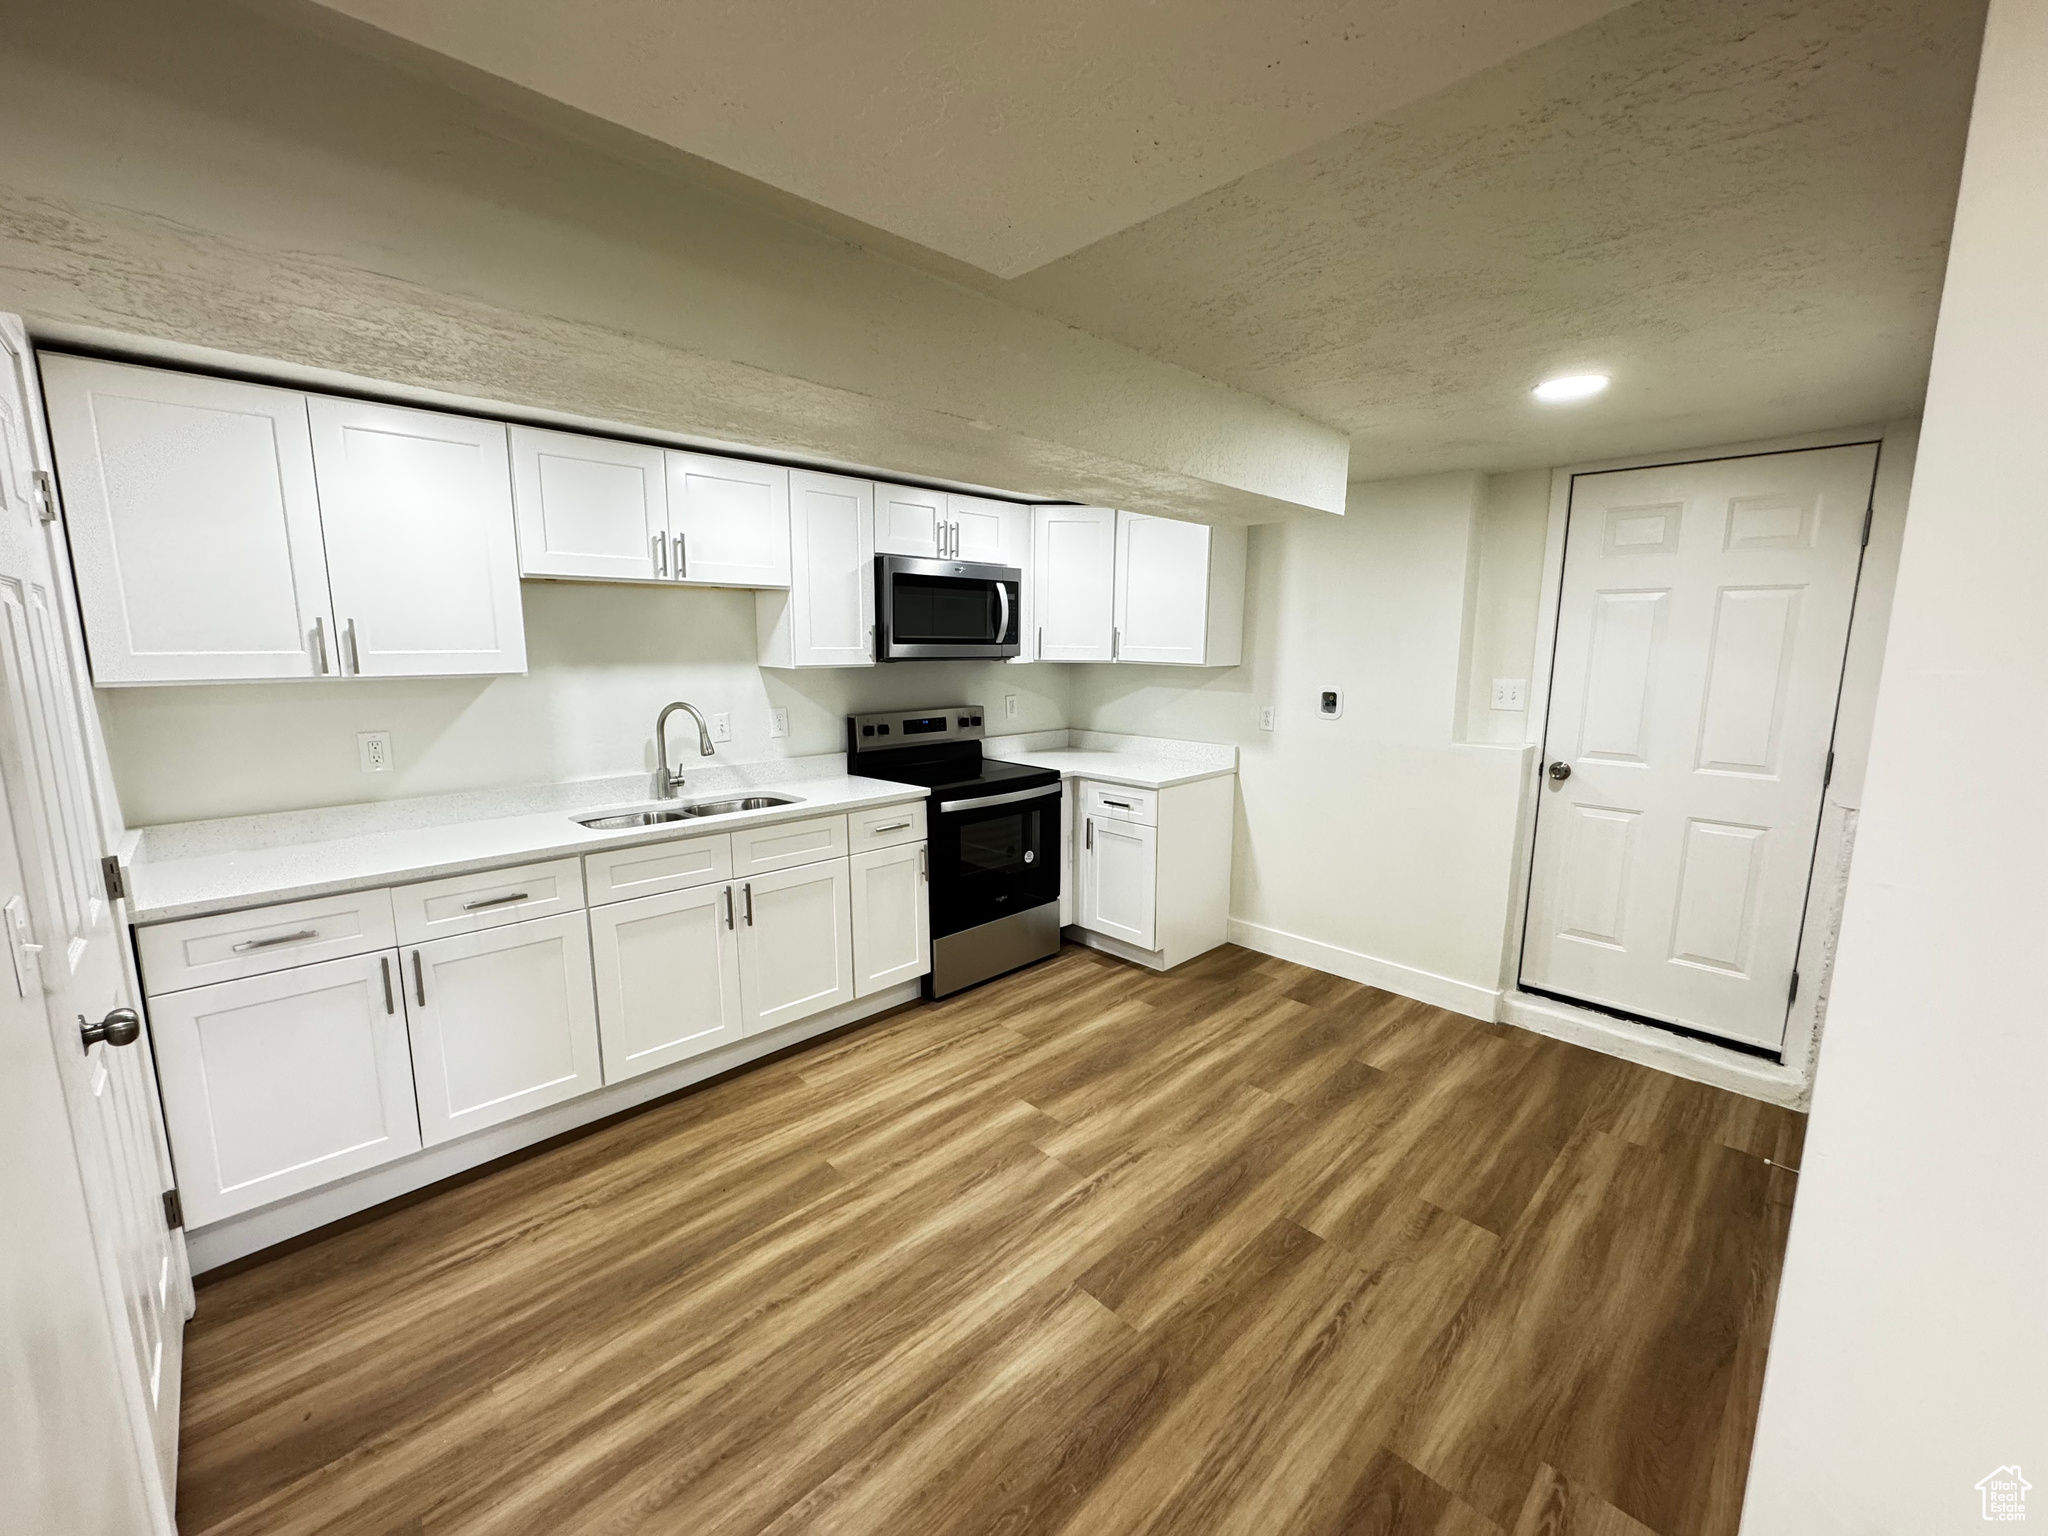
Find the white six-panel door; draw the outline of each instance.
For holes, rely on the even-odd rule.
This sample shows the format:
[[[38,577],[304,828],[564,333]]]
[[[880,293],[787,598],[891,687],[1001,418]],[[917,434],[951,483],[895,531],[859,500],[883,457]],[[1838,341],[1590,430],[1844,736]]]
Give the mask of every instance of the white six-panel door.
[[[667,492],[664,450],[648,445],[516,425],[509,430],[521,574],[540,577],[652,581],[669,575]]]
[[[1573,484],[1521,975],[1523,985],[1774,1051],[1783,1038],[1877,451],[1868,444],[1579,476]]]
[[[297,392],[100,360],[45,355],[41,365],[53,437],[58,451],[79,600],[93,643],[93,680],[106,684],[312,677],[338,668],[305,397]]]
[[[516,673],[526,669],[518,561],[510,502],[510,469],[506,428],[497,422],[316,395],[307,400],[331,589],[342,663],[351,676],[415,676]]]
[[[930,969],[927,844],[918,842],[855,853],[849,862],[851,880],[852,930],[855,995],[861,998],[922,976]]]
[[[843,857],[754,876],[737,884],[741,911],[739,932],[746,1034],[753,1035],[853,1000],[849,862]]]
[[[590,909],[590,924],[605,1082],[614,1083],[740,1039],[743,1025],[734,887],[726,883],[632,899]]]
[[[1106,662],[1112,659],[1115,553],[1117,515],[1114,509],[1070,506],[1032,508],[1034,539],[1030,577],[1034,596],[1031,631],[1026,635],[1026,652],[1043,661]]]

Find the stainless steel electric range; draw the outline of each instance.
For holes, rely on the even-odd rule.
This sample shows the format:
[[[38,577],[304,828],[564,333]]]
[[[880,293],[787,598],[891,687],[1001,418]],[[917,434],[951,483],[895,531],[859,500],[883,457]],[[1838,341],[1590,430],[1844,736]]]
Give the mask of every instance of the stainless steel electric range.
[[[1060,946],[1059,912],[1062,784],[1057,772],[982,758],[983,712],[979,705],[951,705],[848,718],[848,773],[931,788],[927,818],[932,969],[923,982],[924,995],[938,998],[1056,953]]]

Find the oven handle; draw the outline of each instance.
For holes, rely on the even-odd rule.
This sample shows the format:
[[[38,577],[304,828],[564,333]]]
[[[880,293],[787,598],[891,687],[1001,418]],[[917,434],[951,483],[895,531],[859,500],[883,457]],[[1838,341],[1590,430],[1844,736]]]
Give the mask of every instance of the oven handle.
[[[960,800],[942,801],[937,808],[941,814],[996,806],[1043,798],[1059,798],[1063,792],[1063,785],[1057,784],[1047,787]]]

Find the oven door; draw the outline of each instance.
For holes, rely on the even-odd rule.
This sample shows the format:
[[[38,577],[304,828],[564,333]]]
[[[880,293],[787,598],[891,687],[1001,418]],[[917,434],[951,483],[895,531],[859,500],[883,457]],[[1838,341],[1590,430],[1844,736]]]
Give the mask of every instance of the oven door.
[[[1062,785],[1057,782],[1020,791],[947,799],[943,790],[935,791],[929,827],[929,864],[931,884],[931,934],[936,939],[1059,899]]]
[[[1013,567],[887,555],[876,557],[878,660],[935,659],[1000,659],[1017,655],[1020,649],[1022,572]]]

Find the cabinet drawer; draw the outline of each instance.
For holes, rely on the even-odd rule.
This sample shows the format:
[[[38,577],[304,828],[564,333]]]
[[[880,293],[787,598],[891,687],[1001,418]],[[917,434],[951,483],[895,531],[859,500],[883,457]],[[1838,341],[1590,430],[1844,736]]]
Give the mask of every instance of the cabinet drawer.
[[[1133,822],[1150,826],[1157,826],[1157,792],[1084,780],[1081,784],[1081,804],[1078,814]]]
[[[145,993],[151,996],[389,948],[395,943],[393,907],[389,890],[376,889],[138,928],[137,933]]]
[[[584,907],[580,860],[572,857],[537,864],[484,871],[393,888],[391,896],[399,943],[415,944],[454,934],[465,934]]]
[[[721,882],[731,877],[733,865],[731,838],[724,835],[674,840],[585,855],[585,880],[589,904],[593,906]]]
[[[848,846],[847,815],[813,817],[732,833],[732,876],[738,878],[845,856]]]
[[[923,841],[926,837],[926,806],[922,801],[852,812],[848,815],[850,852],[857,854],[867,849],[889,847],[904,843]]]

